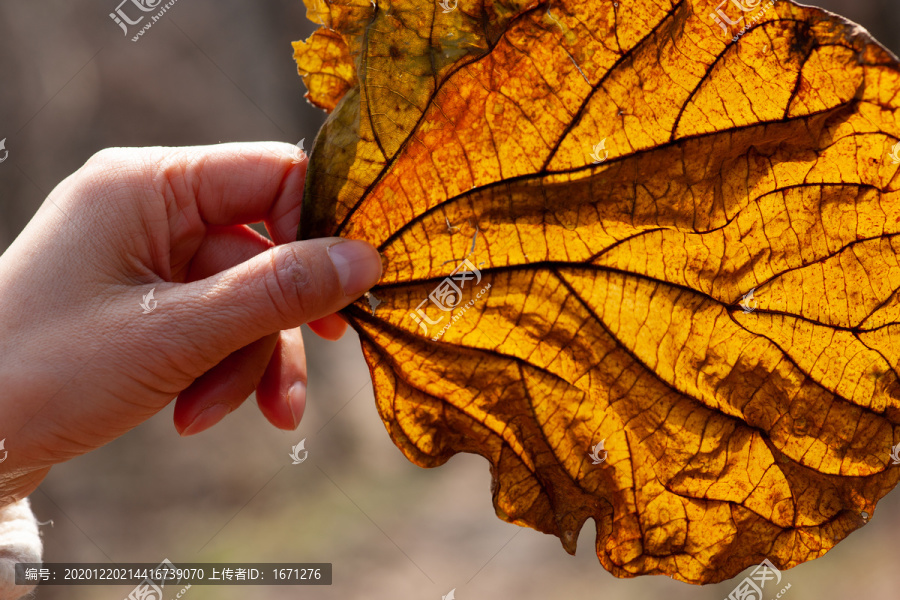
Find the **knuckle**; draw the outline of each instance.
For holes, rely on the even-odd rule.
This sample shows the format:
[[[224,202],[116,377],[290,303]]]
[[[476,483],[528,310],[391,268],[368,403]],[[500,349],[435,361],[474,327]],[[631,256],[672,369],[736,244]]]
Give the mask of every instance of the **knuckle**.
[[[82,167],[78,170],[76,179],[80,185],[86,186],[96,192],[101,193],[107,193],[114,192],[124,185],[131,185],[145,181],[147,169],[143,168],[152,160],[152,156],[146,149],[132,148],[107,148],[99,151],[89,158]]]
[[[286,323],[297,323],[298,319],[303,318],[313,308],[308,301],[308,295],[301,290],[308,290],[311,282],[311,264],[308,256],[293,245],[286,245],[270,250],[272,276],[266,280],[266,290],[279,317]]]
[[[112,147],[103,149],[97,152],[88,159],[84,165],[83,170],[92,173],[100,172],[107,173],[127,163],[133,151],[130,149]]]
[[[157,170],[161,170],[174,161],[172,153],[167,153],[164,148],[154,147],[135,148],[131,147],[112,147],[99,150],[86,161],[81,170],[98,173],[130,174],[140,172],[142,167],[155,166]]]
[[[222,352],[216,350],[193,335],[187,334],[173,336],[179,343],[170,345],[160,352],[159,360],[163,367],[160,371],[169,374],[167,377],[180,383],[174,387],[184,387],[199,377],[217,364],[223,359]]]
[[[95,153],[75,172],[66,179],[63,184],[68,193],[62,194],[58,200],[64,204],[78,209],[89,210],[95,210],[99,200],[107,200],[112,197],[127,184],[127,180],[123,180],[122,173],[127,172],[123,150],[119,148],[106,148]]]

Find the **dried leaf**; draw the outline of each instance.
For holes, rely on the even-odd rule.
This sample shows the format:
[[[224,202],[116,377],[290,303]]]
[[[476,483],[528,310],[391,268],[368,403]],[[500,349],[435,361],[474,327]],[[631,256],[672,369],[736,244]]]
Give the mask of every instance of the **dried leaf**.
[[[693,584],[720,581],[765,558],[783,569],[820,556],[858,527],[899,479],[890,450],[900,439],[900,263],[900,195],[895,189],[900,79],[897,60],[857,26],[817,9],[779,2],[561,0],[557,2],[460,0],[455,9],[422,0],[307,0],[313,19],[327,26],[296,53],[314,102],[332,110],[311,151],[301,238],[335,235],[371,240],[384,254],[382,283],[344,313],[359,334],[374,379],[378,409],[394,441],[416,465],[436,467],[458,452],[480,453],[492,463],[494,505],[500,518],[558,536],[570,553],[587,518],[596,521],[598,558],[613,575],[665,574]]]

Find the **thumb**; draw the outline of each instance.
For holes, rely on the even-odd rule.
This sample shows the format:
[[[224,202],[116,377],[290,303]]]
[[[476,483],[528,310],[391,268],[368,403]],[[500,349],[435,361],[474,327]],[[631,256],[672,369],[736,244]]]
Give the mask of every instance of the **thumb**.
[[[163,339],[171,340],[174,353],[202,374],[229,355],[253,342],[276,332],[293,328],[336,312],[353,302],[380,279],[382,270],[381,258],[376,249],[366,242],[336,238],[323,238],[275,246],[243,263],[209,278],[176,287],[158,299],[160,306],[171,303],[173,310],[160,311],[155,326],[165,330]],[[202,356],[180,356],[192,350],[202,349]]]

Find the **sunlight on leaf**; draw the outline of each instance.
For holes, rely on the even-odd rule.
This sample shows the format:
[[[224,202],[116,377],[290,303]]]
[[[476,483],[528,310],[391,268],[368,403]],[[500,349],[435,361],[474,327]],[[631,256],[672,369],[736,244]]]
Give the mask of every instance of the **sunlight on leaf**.
[[[598,558],[613,575],[665,574],[694,584],[721,581],[766,558],[783,569],[820,556],[858,527],[899,480],[890,450],[900,439],[900,260],[900,195],[896,188],[900,77],[897,60],[854,23],[788,1],[719,5],[703,0],[460,1],[450,13],[425,0],[306,0],[311,19],[325,26],[294,50],[311,102],[331,112],[311,151],[300,238],[334,235],[369,240],[383,252],[382,283],[343,313],[360,336],[374,380],[378,410],[394,442],[416,465],[436,467],[458,452],[480,453],[492,464],[494,505],[500,518],[558,536],[570,553],[587,518],[596,522]]]

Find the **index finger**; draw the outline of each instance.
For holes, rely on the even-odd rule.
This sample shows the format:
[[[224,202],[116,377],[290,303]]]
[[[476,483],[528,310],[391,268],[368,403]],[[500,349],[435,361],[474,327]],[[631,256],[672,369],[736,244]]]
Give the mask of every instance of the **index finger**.
[[[173,195],[178,208],[194,203],[203,222],[210,225],[235,225],[263,221],[277,244],[294,241],[299,223],[303,189],[308,161],[296,146],[280,142],[251,142],[177,148],[159,148],[158,160],[162,177],[155,179],[161,194]]]

